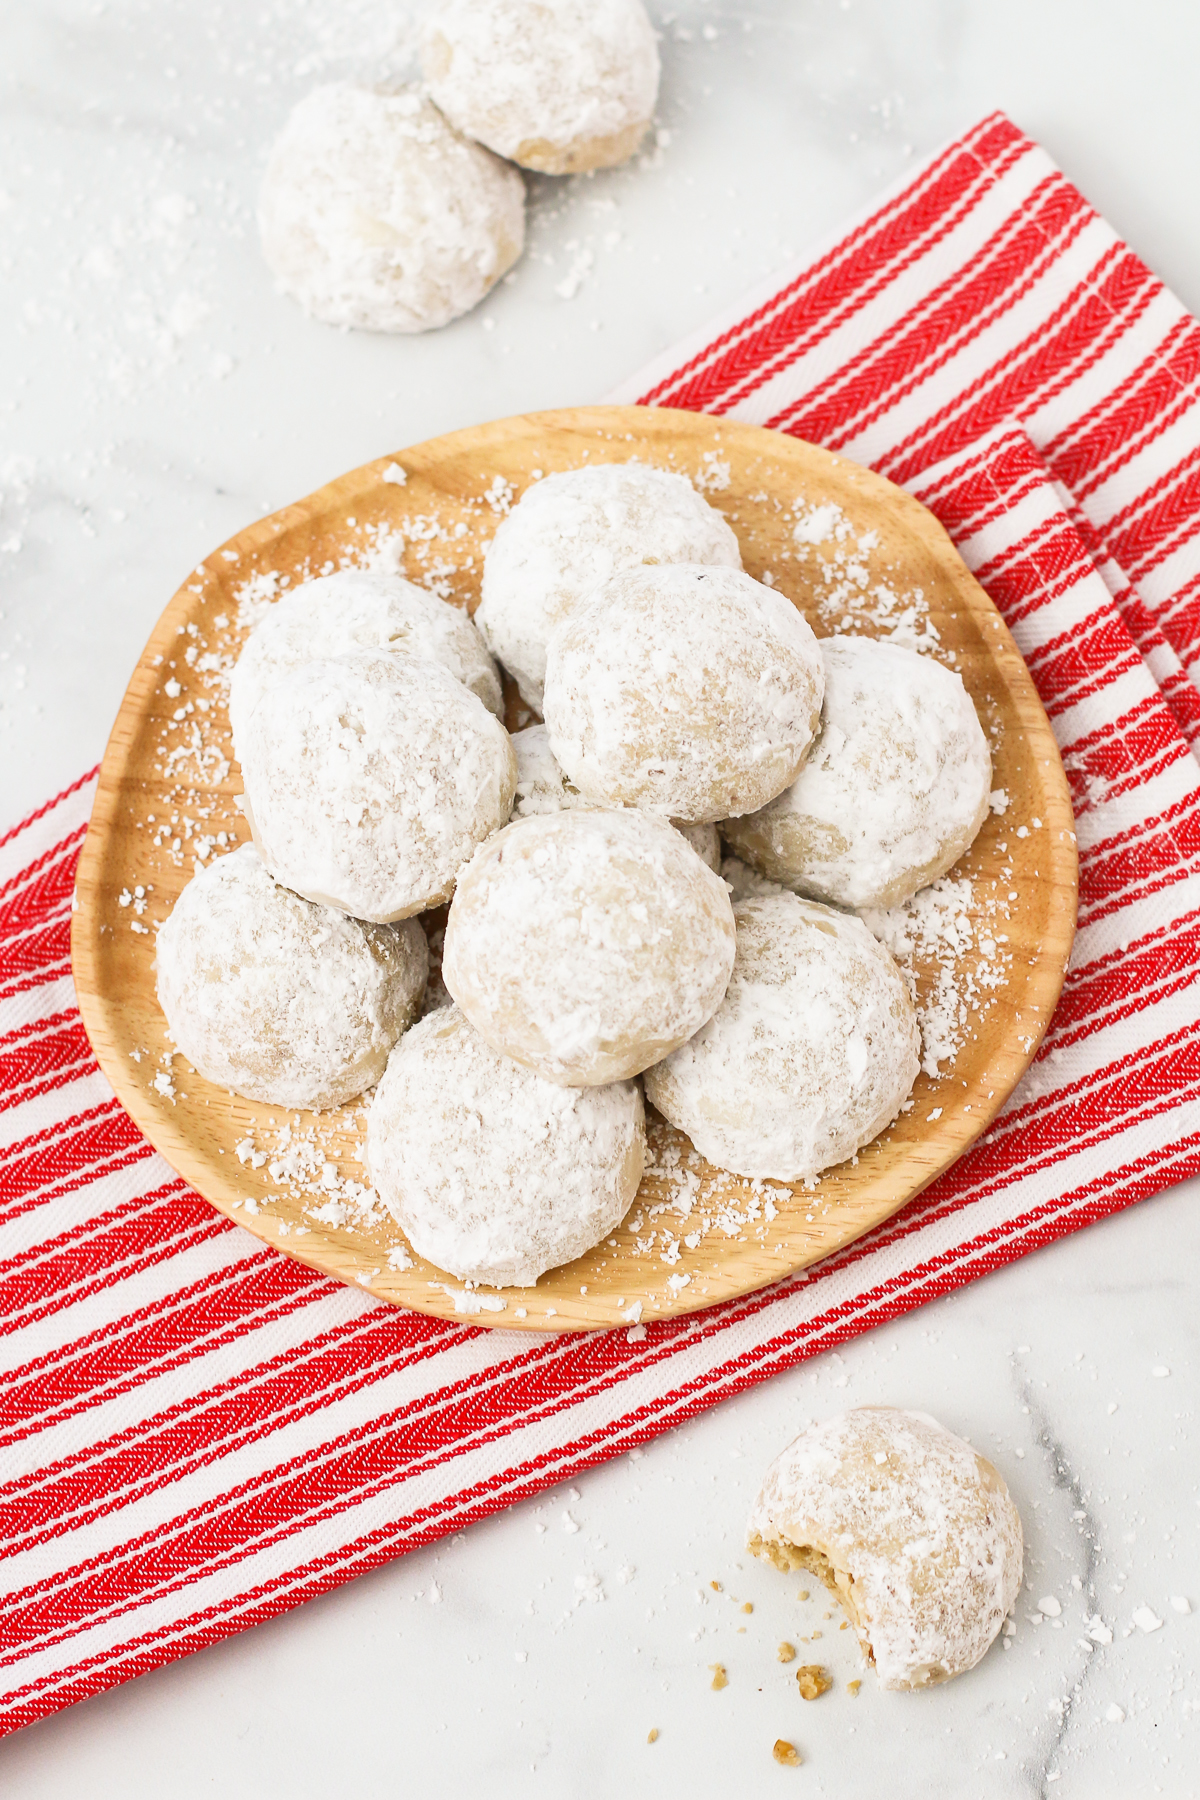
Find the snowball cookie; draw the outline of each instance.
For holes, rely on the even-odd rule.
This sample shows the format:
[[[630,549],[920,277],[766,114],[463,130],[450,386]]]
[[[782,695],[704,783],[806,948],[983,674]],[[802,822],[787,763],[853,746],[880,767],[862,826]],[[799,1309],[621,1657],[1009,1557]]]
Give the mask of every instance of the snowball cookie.
[[[517,773],[508,733],[477,699],[440,664],[371,650],[302,664],[265,690],[244,728],[241,752],[245,811],[263,860],[276,878],[313,901],[377,923],[405,918],[448,899],[462,864],[509,816]]]
[[[708,504],[684,476],[635,463],[617,463],[551,474],[532,485],[501,523],[485,556],[481,601],[474,618],[491,651],[511,673],[527,706],[542,711],[547,645],[552,632],[587,593],[613,573],[645,564],[694,563],[741,568],[740,553],[735,535],[720,513]]]
[[[334,325],[390,332],[417,332],[443,325],[476,305],[519,257],[524,239],[524,185],[518,173],[454,130],[435,107],[413,90],[389,94],[345,83],[317,88],[296,106],[271,152],[260,195],[259,223],[263,254],[281,288],[315,318]]]
[[[678,565],[622,571],[580,603],[552,636],[548,653],[543,711],[553,753],[573,783],[593,800],[635,806],[690,822],[711,821],[756,810],[796,779],[818,726],[825,676],[817,639],[790,600],[736,569]]]
[[[428,953],[424,932],[414,920],[395,926],[365,924],[302,898],[271,878],[254,847],[246,845],[201,869],[183,890],[157,936],[156,957],[158,998],[176,1045],[205,1078],[248,1098],[281,1106],[321,1109],[343,1105],[380,1079],[392,1046],[413,1020],[427,981]]]
[[[786,1572],[804,1569],[819,1577],[840,1601],[885,1689],[909,1690],[948,1680],[979,1663],[1017,1599],[1023,1571],[1022,1523],[1002,1477],[991,1464],[926,1413],[864,1405],[805,1430],[769,1467],[748,1524],[748,1548]]]
[[[768,875],[811,897],[851,908],[886,907],[906,899],[946,872],[972,843],[987,815],[992,776],[989,748],[976,711],[959,675],[928,657],[896,645],[863,637],[840,637],[821,642],[827,678],[820,733],[796,781],[759,812],[727,822],[722,831],[738,855]]]
[[[360,649],[377,649],[439,662],[476,695],[495,716],[503,717],[503,699],[497,670],[467,613],[397,574],[349,569],[286,590],[251,632],[234,667],[227,709],[236,746],[245,723],[266,686],[305,662],[328,659]]]
[[[689,1039],[719,1006],[734,964],[734,920],[726,888],[667,822],[634,811],[568,810],[517,820],[482,846],[461,874],[445,933],[442,972],[446,987],[489,1045],[555,1083],[588,1087],[632,1077]]]
[[[656,37],[641,0],[437,0],[424,27],[421,51],[422,69],[434,101],[458,129],[524,167],[553,174],[568,174],[620,164],[636,150],[654,113],[660,73]]]
[[[397,1047],[369,1110],[366,1154],[372,1183],[419,1255],[459,1278],[500,1286],[532,1284],[547,1269],[570,1261],[598,1243],[620,1223],[638,1190],[645,1154],[644,1114],[639,1085],[631,1081],[582,1090],[551,1083],[490,1048],[455,1005],[427,1015]]]
[[[738,952],[724,1002],[697,1035],[645,1075],[646,1095],[667,1119],[685,1132],[711,1164],[741,1175],[791,1181],[810,1178],[849,1157],[891,1124],[911,1090],[919,1069],[920,1037],[914,1008],[899,968],[860,920],[783,891],[741,901],[734,908]]]
[[[517,781],[513,817],[517,818],[581,807],[590,808],[598,804],[587,799],[569,782],[553,756],[545,726],[534,725],[512,735],[512,743],[517,761]],[[717,872],[721,864],[721,846],[716,827],[710,824],[689,825],[671,821],[709,868]]]

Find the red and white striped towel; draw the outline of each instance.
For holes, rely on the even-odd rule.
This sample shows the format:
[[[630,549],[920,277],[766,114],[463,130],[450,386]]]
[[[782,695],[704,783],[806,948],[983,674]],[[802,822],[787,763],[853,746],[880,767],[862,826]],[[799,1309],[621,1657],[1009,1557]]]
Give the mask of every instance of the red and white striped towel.
[[[1032,143],[994,117],[942,152],[820,255],[635,385],[637,398],[731,413],[827,443],[905,482],[941,517],[1012,626],[1055,724],[1074,790],[1081,852],[1081,929],[1063,998],[1035,1067],[984,1141],[892,1221],[813,1271],[748,1299],[648,1330],[529,1340],[384,1308],[277,1255],[203,1204],[137,1134],[96,1068],[74,1007],[67,950],[72,878],[92,792],[86,779],[0,841],[0,1532],[7,1561],[0,1646],[0,1731],[21,1724],[247,1626],[642,1440],[750,1384],[1200,1168],[1200,836],[1200,775],[1187,743],[1200,733],[1200,697],[1188,677],[1200,659],[1200,329]]]

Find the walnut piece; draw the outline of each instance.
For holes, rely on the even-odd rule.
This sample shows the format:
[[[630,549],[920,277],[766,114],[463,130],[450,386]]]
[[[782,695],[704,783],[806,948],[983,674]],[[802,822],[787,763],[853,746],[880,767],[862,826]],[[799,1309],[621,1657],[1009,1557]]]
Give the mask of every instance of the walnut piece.
[[[833,1684],[825,1669],[820,1665],[803,1665],[797,1672],[796,1677],[801,1696],[806,1701],[813,1700],[828,1691]]]
[[[782,1765],[795,1767],[801,1765],[802,1759],[794,1745],[788,1741],[780,1739],[776,1741],[773,1747],[773,1758]]]

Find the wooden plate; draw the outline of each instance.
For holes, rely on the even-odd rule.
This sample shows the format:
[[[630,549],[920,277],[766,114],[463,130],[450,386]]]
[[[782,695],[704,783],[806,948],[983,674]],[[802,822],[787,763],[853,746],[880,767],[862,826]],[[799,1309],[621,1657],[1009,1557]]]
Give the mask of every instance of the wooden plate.
[[[594,407],[523,416],[451,434],[356,470],[242,532],[205,560],[170,602],[137,665],[109,742],[78,876],[72,959],[84,1022],[102,1068],[143,1133],[204,1199],[280,1250],[390,1302],[503,1328],[580,1330],[671,1315],[755,1290],[842,1247],[886,1218],[938,1175],[983,1132],[1030,1063],[1060,992],[1075,925],[1076,856],[1069,796],[1055,742],[1027,671],[1002,621],[931,515],[903,491],[856,465],[787,436],[678,411]],[[921,638],[961,672],[994,743],[995,785],[1009,796],[952,876],[961,925],[974,946],[953,965],[961,1048],[937,1079],[921,1074],[910,1110],[852,1163],[826,1173],[814,1189],[749,1183],[708,1167],[678,1132],[652,1121],[653,1165],[622,1229],[594,1251],[526,1289],[475,1293],[418,1259],[409,1266],[400,1230],[358,1190],[367,1180],[359,1159],[365,1110],[304,1116],[234,1098],[170,1055],[154,986],[154,931],[201,859],[246,836],[224,707],[225,677],[257,610],[288,582],[367,559],[397,568],[469,608],[477,601],[483,551],[502,513],[538,473],[635,457],[691,474],[736,528],[748,571],[787,592],[822,635],[839,628]],[[939,977],[938,957],[917,954],[918,994],[927,1000]],[[510,707],[510,728],[529,721]]]

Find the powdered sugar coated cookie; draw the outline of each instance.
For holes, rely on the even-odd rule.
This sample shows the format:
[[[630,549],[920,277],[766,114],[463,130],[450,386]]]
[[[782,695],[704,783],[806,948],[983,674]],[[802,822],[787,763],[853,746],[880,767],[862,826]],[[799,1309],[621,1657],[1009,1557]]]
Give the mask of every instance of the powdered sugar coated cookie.
[[[499,674],[467,613],[397,574],[349,569],[296,585],[283,593],[250,633],[234,668],[227,707],[236,748],[251,712],[267,686],[303,663],[322,660],[363,649],[375,649],[441,663],[499,718],[504,714]]]
[[[972,843],[986,817],[992,776],[989,748],[975,708],[959,676],[931,658],[890,643],[859,637],[840,637],[821,642],[827,677],[820,732],[796,781],[759,812],[728,821],[722,831],[739,856],[773,878],[813,898],[856,909],[895,905],[946,872]]]
[[[276,882],[248,844],[201,869],[184,889],[156,937],[157,994],[177,1047],[203,1076],[248,1098],[282,1106],[323,1109],[344,1104],[380,1079],[392,1046],[413,1020],[427,979],[428,953],[424,933],[414,920],[398,926],[368,925],[307,901]]]
[[[543,710],[553,753],[573,783],[592,799],[633,806],[691,822],[711,821],[756,810],[795,780],[818,726],[825,674],[816,639],[802,614],[783,596],[736,569],[676,565],[629,569],[614,575],[578,605],[550,638]]]
[[[437,0],[423,28],[422,69],[435,102],[458,129],[525,167],[557,175],[620,164],[635,151],[653,114],[658,89],[659,63],[655,34],[640,0]]]
[[[548,640],[555,627],[568,617],[580,600],[615,571],[651,564],[688,562],[740,568],[740,551],[732,529],[683,476],[637,463],[616,463],[555,473],[531,485],[500,525],[486,554],[481,602],[474,619],[492,652],[512,674],[527,705],[541,712]]]
[[[517,769],[508,734],[482,703],[438,663],[361,650],[344,656],[303,664],[265,690],[245,726],[242,759],[246,811],[264,862],[276,877],[311,900],[378,923],[407,917],[448,899],[459,871],[477,845],[507,820],[511,807]]]
[[[645,1076],[647,1097],[714,1165],[742,1175],[794,1181],[843,1161],[878,1135],[897,1115],[919,1072],[920,1038],[915,1012],[899,968],[860,920],[783,891],[736,904],[737,956],[724,1001],[705,1026]]]
[[[666,821],[633,811],[571,810],[517,820],[482,846],[460,876],[446,931],[442,970],[446,987],[491,1046],[554,1082],[591,1087],[633,1076],[691,1036],[720,1004],[734,959],[733,917],[725,887]]]
[[[431,1013],[401,1040],[375,1095],[368,1119],[367,1157],[371,1181],[420,1255],[459,1278],[500,1286],[535,1282],[541,1273],[583,1254],[619,1224],[638,1190],[645,1154],[642,1098],[635,1081],[579,1090],[553,1084],[489,1048],[456,1005]]]
[[[317,88],[296,106],[272,150],[260,194],[259,223],[263,253],[280,286],[311,315],[329,324],[389,332],[415,332],[441,326],[475,306],[520,255],[524,238],[524,187],[519,173],[455,131],[435,106],[412,90],[388,94],[346,83]]]
[[[552,753],[545,725],[533,725],[512,735],[512,742],[517,761],[517,781],[513,817],[519,818],[560,811],[565,809],[595,807],[597,803],[586,798],[569,782]],[[719,871],[721,860],[721,845],[715,824],[690,825],[671,821],[708,868]]]
[[[1024,1559],[1021,1520],[1000,1473],[986,1460],[927,1414],[865,1405],[806,1430],[770,1465],[748,1523],[748,1548],[785,1571],[808,1570],[825,1583],[840,1601],[884,1688],[904,1690],[940,1683],[977,1665],[1018,1597]]]

